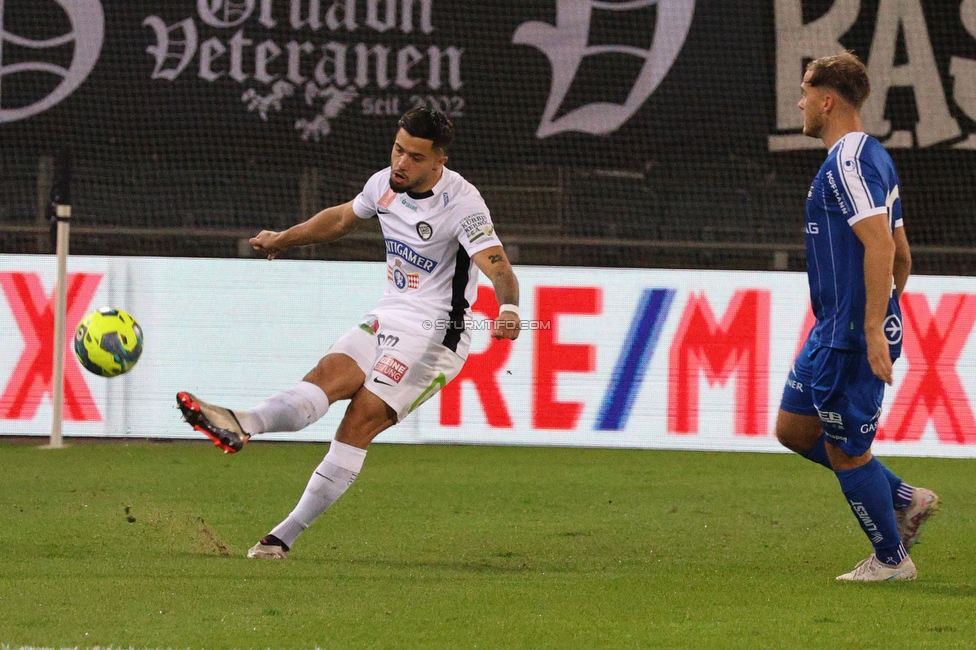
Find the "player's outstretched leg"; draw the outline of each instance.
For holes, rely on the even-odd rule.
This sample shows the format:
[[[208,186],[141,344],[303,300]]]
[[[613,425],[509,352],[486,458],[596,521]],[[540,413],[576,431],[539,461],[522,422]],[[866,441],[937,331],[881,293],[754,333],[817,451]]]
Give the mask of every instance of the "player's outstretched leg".
[[[329,411],[330,399],[321,387],[308,381],[302,382],[270,397],[260,404],[250,409],[234,411],[236,416],[245,430],[254,435],[269,432],[292,432],[301,430],[323,417]]]
[[[328,397],[320,387],[312,383],[304,381],[269,398],[253,409],[243,410],[232,410],[207,403],[186,392],[177,393],[177,403],[186,421],[198,431],[210,437],[216,445],[228,453],[235,453],[241,449],[251,436],[271,431],[277,432],[298,431],[317,421],[327,413],[330,405]]]
[[[293,511],[265,537],[247,552],[247,557],[258,559],[285,559],[296,539],[348,489],[360,472],[366,455],[366,450],[333,440],[330,449],[311,477],[299,502]]]
[[[896,517],[899,534],[906,549],[911,549],[919,539],[923,524],[935,515],[938,511],[939,498],[937,494],[931,490],[918,487],[912,488],[908,486],[911,490],[911,494],[908,505],[904,509],[896,510]]]
[[[177,403],[186,422],[190,424],[193,428],[209,437],[217,447],[223,449],[225,453],[235,453],[241,450],[251,436],[245,433],[233,412],[228,409],[207,403],[186,392],[178,392],[177,397]]]

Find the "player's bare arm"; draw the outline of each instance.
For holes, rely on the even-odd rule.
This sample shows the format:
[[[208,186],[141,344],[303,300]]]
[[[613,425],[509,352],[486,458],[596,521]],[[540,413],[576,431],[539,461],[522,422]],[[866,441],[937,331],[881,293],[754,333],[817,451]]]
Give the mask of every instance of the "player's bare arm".
[[[866,295],[865,316],[864,322],[868,360],[874,375],[889,385],[892,383],[892,362],[890,356],[888,341],[883,330],[891,289],[896,246],[891,233],[887,214],[878,214],[859,221],[852,228],[864,247],[864,271]]]
[[[264,230],[248,241],[254,249],[266,253],[271,261],[281,252],[293,247],[334,241],[354,231],[362,223],[353,210],[353,201],[344,204],[324,209],[309,219],[284,231],[278,232]]]
[[[519,301],[519,292],[518,281],[502,246],[493,246],[475,254],[472,259],[478,267],[492,282],[499,305],[510,305],[517,306]],[[494,338],[516,339],[520,331],[520,324],[519,315],[511,311],[504,311],[499,313],[496,325],[492,332]]]
[[[893,270],[894,281],[899,299],[903,294],[912,265],[912,261],[910,249],[906,233],[904,227],[896,227],[894,231],[893,237],[895,245],[895,250]]]

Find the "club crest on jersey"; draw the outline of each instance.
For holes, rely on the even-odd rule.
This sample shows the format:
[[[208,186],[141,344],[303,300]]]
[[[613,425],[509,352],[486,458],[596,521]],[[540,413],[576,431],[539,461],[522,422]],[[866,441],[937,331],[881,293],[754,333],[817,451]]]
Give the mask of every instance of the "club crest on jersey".
[[[416,225],[416,229],[419,237],[423,240],[426,241],[430,240],[433,234],[433,229],[427,222],[421,221]]]
[[[420,284],[420,277],[418,273],[408,273],[402,269],[403,262],[398,258],[393,266],[387,265],[387,274],[388,280],[393,282],[397,290],[401,292],[405,292],[409,289],[418,289]]]
[[[445,207],[449,204],[450,198],[448,193],[444,192],[442,195],[443,201]]]
[[[437,266],[437,262],[421,255],[404,243],[394,239],[386,238],[386,246],[387,254],[397,257],[410,264],[420,269],[429,273],[433,271]]]
[[[883,330],[890,345],[896,345],[902,341],[903,328],[901,322],[898,316],[894,314],[890,314],[886,319],[883,325]]]

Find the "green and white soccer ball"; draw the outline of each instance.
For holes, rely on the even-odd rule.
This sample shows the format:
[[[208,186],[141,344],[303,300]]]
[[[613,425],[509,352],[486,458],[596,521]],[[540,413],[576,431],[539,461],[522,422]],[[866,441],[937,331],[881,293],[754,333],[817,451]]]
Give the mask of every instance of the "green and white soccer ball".
[[[144,338],[142,329],[128,313],[116,309],[102,308],[85,316],[76,328],[74,339],[74,350],[79,361],[86,369],[94,374],[106,377],[113,377],[127,372],[132,369],[142,354]]]

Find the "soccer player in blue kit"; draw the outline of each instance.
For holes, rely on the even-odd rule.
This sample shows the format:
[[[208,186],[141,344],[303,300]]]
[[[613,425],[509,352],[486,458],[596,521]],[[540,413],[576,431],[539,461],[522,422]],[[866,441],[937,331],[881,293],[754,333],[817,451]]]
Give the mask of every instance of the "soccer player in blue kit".
[[[795,452],[834,471],[850,507],[874,548],[873,554],[837,580],[869,581],[914,579],[918,573],[908,551],[917,539],[921,525],[937,511],[938,497],[933,491],[908,485],[871,455],[871,447],[879,421],[885,384],[891,384],[893,362],[901,354],[902,320],[898,301],[909,275],[911,257],[902,222],[898,178],[892,159],[877,140],[862,132],[860,110],[871,89],[865,65],[849,52],[813,60],[806,68],[798,105],[804,116],[803,134],[822,139],[829,152],[808,192],[806,208],[806,249],[811,300],[816,322],[794,364],[784,390],[776,428],[778,440]]]

